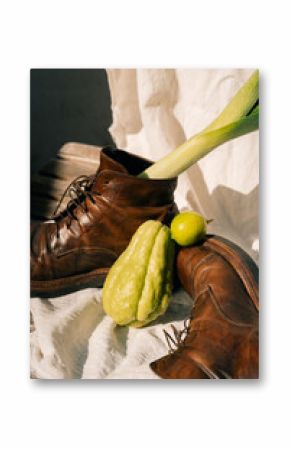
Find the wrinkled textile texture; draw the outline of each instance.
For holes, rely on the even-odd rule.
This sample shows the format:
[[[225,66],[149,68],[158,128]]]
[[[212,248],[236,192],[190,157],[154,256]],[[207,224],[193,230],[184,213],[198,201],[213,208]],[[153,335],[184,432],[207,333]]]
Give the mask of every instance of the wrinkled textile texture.
[[[105,378],[118,379],[155,379],[159,378],[149,369],[149,363],[166,354],[168,350],[162,330],[170,331],[170,323],[174,324],[179,330],[183,328],[183,321],[189,314],[193,304],[190,297],[181,290],[174,294],[167,312],[156,322],[143,329],[124,328],[116,326],[103,312],[101,298],[101,289],[88,289],[51,300],[31,299],[32,326],[31,333],[31,377],[51,379],[74,378],[97,379]],[[210,70],[176,69],[156,70],[108,69],[108,76],[112,100],[113,124],[110,131],[118,147],[156,161],[207,125],[214,119],[241,85],[251,74],[253,70]],[[180,209],[193,209],[214,220],[210,225],[209,231],[225,237],[240,245],[257,263],[258,259],[258,190],[259,176],[258,131],[225,144],[215,150],[180,176],[176,196],[176,201]]]

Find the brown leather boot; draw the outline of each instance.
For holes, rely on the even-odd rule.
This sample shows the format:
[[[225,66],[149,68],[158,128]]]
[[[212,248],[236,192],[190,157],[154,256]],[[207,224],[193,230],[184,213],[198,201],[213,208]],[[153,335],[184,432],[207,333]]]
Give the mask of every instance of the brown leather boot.
[[[215,236],[210,236],[199,245],[180,250],[177,256],[177,269],[179,278],[183,287],[195,302],[190,319],[183,330],[179,333],[173,326],[173,336],[165,332],[170,350],[168,355],[150,364],[156,374],[163,378],[170,379],[237,378],[243,379],[258,378],[259,374],[258,369],[259,364],[258,319],[258,268],[248,255],[240,248],[225,239]]]
[[[32,227],[31,240],[31,296],[53,297],[86,287],[98,287],[102,285],[111,265],[126,248],[133,234],[142,223],[149,219],[159,220],[165,223],[169,224],[177,210],[174,201],[174,193],[177,183],[177,179],[160,180],[140,179],[135,176],[151,165],[151,162],[121,150],[112,150],[107,148],[102,150],[100,158],[100,167],[96,174],[89,177],[82,176],[76,179],[69,187],[68,191],[72,198],[64,212],[56,215],[50,220]]]

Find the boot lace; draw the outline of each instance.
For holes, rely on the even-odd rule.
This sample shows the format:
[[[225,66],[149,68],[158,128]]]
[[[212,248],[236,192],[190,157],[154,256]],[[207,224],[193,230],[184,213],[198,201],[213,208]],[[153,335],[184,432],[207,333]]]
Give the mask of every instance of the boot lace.
[[[195,306],[200,296],[204,294],[206,290],[202,290],[197,296],[194,301],[190,316],[184,320],[184,325],[182,330],[178,331],[174,325],[172,323],[170,326],[173,332],[173,336],[169,334],[169,332],[164,329],[163,330],[168,347],[168,353],[171,354],[175,353],[176,351],[182,347],[184,348],[185,346],[185,341],[190,331],[190,325],[193,318]]]
[[[82,175],[73,180],[68,186],[65,190],[56,207],[50,219],[54,219],[57,217],[62,217],[69,216],[70,218],[67,225],[69,229],[73,220],[79,220],[73,212],[76,207],[81,207],[86,214],[88,211],[87,205],[85,200],[89,198],[92,203],[96,203],[94,196],[90,189],[96,177],[95,175],[88,176]],[[59,211],[64,199],[67,195],[71,198],[64,210],[60,212]],[[96,191],[95,194],[99,194]]]
[[[190,317],[184,320],[184,326],[182,330],[178,331],[176,327],[172,324],[170,326],[173,332],[173,336],[167,331],[164,328],[163,331],[168,347],[168,353],[171,354],[175,353],[180,347],[184,346],[185,342],[185,340],[189,332],[190,328],[191,317]]]

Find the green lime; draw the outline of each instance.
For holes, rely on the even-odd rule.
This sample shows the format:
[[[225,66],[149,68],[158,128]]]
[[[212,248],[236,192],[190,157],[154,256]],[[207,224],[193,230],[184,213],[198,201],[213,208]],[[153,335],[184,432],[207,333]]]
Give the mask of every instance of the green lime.
[[[190,211],[182,212],[175,216],[171,224],[171,235],[174,240],[181,246],[188,246],[196,243],[202,239],[205,236],[207,228],[207,222],[205,218],[199,214],[195,212]]]

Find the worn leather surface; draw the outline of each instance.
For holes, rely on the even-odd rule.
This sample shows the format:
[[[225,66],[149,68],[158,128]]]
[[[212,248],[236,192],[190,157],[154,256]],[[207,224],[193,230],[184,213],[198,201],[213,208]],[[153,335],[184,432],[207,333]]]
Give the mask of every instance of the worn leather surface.
[[[99,170],[92,178],[91,185],[86,188],[86,192],[77,203],[72,202],[67,211],[54,217],[50,220],[32,227],[31,236],[31,277],[33,289],[33,281],[48,281],[63,278],[89,272],[97,268],[106,268],[110,266],[127,246],[133,234],[142,222],[149,219],[158,219],[165,223],[169,222],[176,211],[176,207],[174,203],[174,193],[177,183],[177,179],[165,180],[140,179],[135,176],[149,166],[151,162],[121,150],[112,150],[106,147],[101,153]]]
[[[185,336],[170,354],[152,363],[151,367],[160,377],[173,379],[192,378],[200,379],[205,378],[259,378],[259,349],[258,328],[259,322],[258,307],[258,269],[251,259],[240,248],[226,240],[217,237],[211,236],[199,245],[179,250],[177,258],[177,266],[178,276],[183,287],[194,300],[194,305]]]

